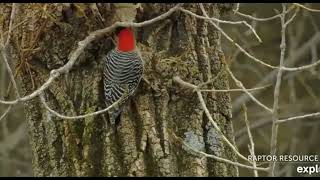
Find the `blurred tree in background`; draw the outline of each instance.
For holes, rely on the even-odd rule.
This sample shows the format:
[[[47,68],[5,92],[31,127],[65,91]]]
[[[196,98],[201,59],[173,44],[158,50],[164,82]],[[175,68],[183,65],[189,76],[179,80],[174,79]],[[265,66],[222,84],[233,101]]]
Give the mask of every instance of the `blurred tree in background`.
[[[279,101],[279,116],[283,118],[318,112],[320,107],[319,105],[320,87],[319,65],[306,71],[294,72],[284,72]],[[285,59],[285,63],[287,67],[295,67],[313,63],[319,60],[320,45],[320,13],[300,9],[296,16],[287,28],[287,47]],[[279,19],[261,22],[248,19],[232,14],[224,19],[234,20],[247,20],[255,29],[264,43],[259,43],[248,29],[231,27],[230,25],[221,25],[231,37],[249,52],[256,57],[263,60],[269,64],[275,65],[279,65],[279,60],[281,36],[281,25]],[[248,137],[247,132],[243,118],[242,104],[246,102],[248,109],[248,119],[250,120],[254,139],[256,144],[256,154],[269,154],[269,149],[272,119],[269,114],[250,100],[244,93],[235,92],[231,93],[232,101],[233,118],[236,142],[238,146],[244,154],[249,154],[247,145],[248,143]],[[237,77],[248,88],[266,85],[272,85],[262,90],[253,92],[256,98],[269,107],[272,107],[273,99],[273,90],[275,85],[276,71],[273,71],[257,63],[249,62],[252,61],[224,38],[222,44],[224,52],[228,56],[232,62],[231,69]],[[313,117],[281,124],[279,128],[279,135],[278,140],[279,154],[299,154],[303,155],[314,154],[319,154],[320,148],[318,141],[320,124],[318,117]],[[262,18],[267,17],[272,17],[281,10],[281,3],[268,4],[260,3],[258,4],[241,4],[239,11],[253,16]],[[296,164],[292,163],[279,163],[278,176],[296,176]],[[316,3],[305,4],[305,6],[315,9],[320,9],[320,4]],[[247,170],[241,170],[241,174],[249,176],[253,174]],[[237,87],[232,83],[230,83],[230,88]]]

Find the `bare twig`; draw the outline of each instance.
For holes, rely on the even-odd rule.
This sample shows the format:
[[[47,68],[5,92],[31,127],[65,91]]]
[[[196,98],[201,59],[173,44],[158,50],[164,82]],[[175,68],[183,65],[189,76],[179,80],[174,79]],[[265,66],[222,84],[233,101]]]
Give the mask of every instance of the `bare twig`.
[[[263,127],[267,125],[271,124],[272,121],[271,121],[269,117],[265,118],[262,119],[256,120],[252,123],[251,122],[250,129],[250,130],[257,129],[261,127]],[[244,127],[239,130],[235,132],[235,137],[237,138],[244,135],[246,133],[247,129],[248,128]]]
[[[240,167],[248,169],[251,169],[257,171],[257,170],[262,171],[268,171],[268,166],[267,168],[259,167],[250,166],[236,162],[234,162],[230,160],[223,158],[210,154],[208,154],[202,151],[197,150],[188,145],[186,142],[182,141],[180,142],[182,142],[184,146],[198,154],[199,154],[205,157],[211,158],[219,162],[221,162],[229,164]]]
[[[201,93],[200,91],[197,91],[197,94],[200,101],[201,105],[204,110],[206,115],[217,131],[222,135],[222,139],[228,144],[239,157],[247,161],[250,161],[240,153],[235,146],[235,145],[232,144],[224,135],[219,127],[213,119],[208,109],[207,108]]]
[[[12,105],[9,105],[5,112],[4,112],[0,118],[0,123],[3,118],[4,120],[4,118],[10,111],[12,107]]]
[[[10,19],[9,28],[6,42],[5,42],[4,46],[7,47],[8,43],[9,44],[11,36],[13,24],[15,18],[16,10],[16,5],[17,4],[13,3],[12,4]]]
[[[320,41],[320,32],[317,32],[305,43],[299,48],[293,52],[295,54],[290,54],[290,56],[285,59],[286,64],[290,66],[291,65],[292,65],[307,53],[311,47],[316,46]],[[243,95],[234,100],[232,107],[233,105],[233,110],[234,112],[238,112],[242,104],[247,102],[252,99],[251,98],[245,94]],[[258,83],[254,86],[262,86],[262,85],[270,82],[275,78],[277,74],[277,70],[274,70],[271,72],[264,78]],[[262,91],[256,91],[251,93],[256,94],[257,94],[261,92]]]
[[[39,96],[42,103],[47,110],[54,115],[60,118],[62,119],[60,120],[69,119],[80,119],[89,117],[98,115],[103,113],[118,105],[120,103],[125,99],[125,96],[122,97],[118,100],[108,107],[107,107],[104,109],[90,113],[85,114],[83,115],[73,116],[69,116],[63,115],[57,112],[50,108],[48,104],[47,104],[43,94],[42,92]]]
[[[292,117],[284,119],[281,119],[277,121],[278,124],[291,121],[296,120],[307,118],[310,118],[320,116],[320,112],[315,112],[317,113],[313,113],[299,116]]]
[[[311,64],[298,67],[291,67],[293,68],[287,67],[281,67],[282,70],[289,71],[299,71],[306,70],[310,68],[312,68],[320,64],[320,59],[316,62]]]
[[[218,79],[219,79],[221,75],[222,75],[225,70],[226,69],[224,69],[220,70],[220,72],[213,78],[209,79],[205,82],[201,83],[197,85],[198,87],[199,88],[200,88],[204,86],[214,82]]]
[[[233,10],[235,14],[236,13],[238,12],[240,7],[240,3],[236,3],[236,8]]]
[[[244,89],[210,89],[212,90],[208,89],[200,89],[201,92],[244,92]],[[266,86],[259,87],[248,89],[245,90],[249,91],[254,91],[264,89],[271,86],[272,85],[268,85]]]
[[[314,45],[311,49],[312,60],[311,58],[311,60],[313,63],[317,61],[318,57],[317,47],[315,46]],[[315,67],[314,67],[310,69],[311,73],[314,75],[318,74],[317,73],[315,69]]]
[[[295,5],[302,8],[311,12],[320,12],[320,10],[316,9],[309,8],[301,4],[297,3],[292,3]]]
[[[209,20],[210,20],[214,21],[218,23],[229,24],[234,25],[243,24],[249,28],[253,33],[260,43],[262,42],[261,38],[258,35],[253,27],[245,21],[230,21],[222,20],[212,17],[207,17],[198,15],[190,11],[183,8],[180,8],[179,10],[185,13],[200,19]]]
[[[281,68],[284,64],[285,55],[286,47],[286,25],[285,19],[286,5],[282,4],[283,11],[280,17],[281,21],[281,38],[280,51],[281,49],[280,58],[280,68],[278,71],[276,83],[274,93],[274,100],[273,109],[272,120],[273,118],[272,126],[271,139],[270,150],[270,154],[271,156],[276,155],[277,149],[278,126],[277,122],[279,118],[278,112],[279,100],[280,88],[281,84],[282,72],[283,72]],[[275,171],[275,162],[271,161],[269,165],[270,169],[269,170],[269,175],[274,176],[275,174],[274,169]]]
[[[249,140],[250,142],[249,151],[251,155],[251,156],[255,157],[255,154],[254,143],[250,128],[250,124],[248,120],[247,113],[247,109],[244,103],[243,107],[244,113],[244,118],[247,129]],[[258,173],[256,169],[255,169],[253,171],[255,177],[258,177]],[[257,167],[256,162],[257,161],[253,160],[253,164],[252,162],[253,167],[255,168]],[[252,158],[254,159],[256,158]]]
[[[225,33],[223,29],[216,24],[213,20],[209,20],[209,23],[213,25],[218,31],[220,31],[223,36],[233,44],[242,52],[251,59],[258,63],[262,64],[263,65],[272,69],[277,69],[277,67],[275,66],[273,66],[262,61],[253,56],[249,53],[237,43],[235,42],[234,41],[230,36]],[[200,7],[205,17],[209,18],[209,17],[202,4],[200,4]]]
[[[246,90],[240,89],[210,89],[212,90],[208,89],[199,89],[199,87],[204,85],[205,84],[201,84],[197,86],[186,82],[181,80],[181,82],[178,78],[179,83],[186,87],[196,90],[199,90],[201,92],[243,92]],[[260,90],[268,87],[271,85],[267,85],[267,86],[253,88],[251,89],[246,89],[247,91],[251,91]]]
[[[9,134],[4,140],[0,142],[0,154],[4,152],[6,152],[10,151],[18,146],[20,141],[21,141],[24,136],[25,138],[24,134],[26,129],[26,122],[24,122],[18,126],[15,130],[15,131]]]
[[[246,161],[251,163],[251,161],[250,161],[240,153],[234,145],[227,139],[223,133],[220,128],[213,119],[208,109],[207,108],[201,93],[198,89],[197,86],[194,85],[184,81],[179,77],[177,76],[176,75],[173,79],[174,81],[183,86],[187,88],[188,88],[192,89],[196,91],[201,105],[205,113],[209,120],[217,131],[220,133],[222,138],[224,142],[226,142],[231,149],[241,158]]]
[[[174,81],[181,85],[181,86],[195,90],[197,90],[198,87],[197,86],[182,80],[180,77],[176,76],[173,78],[173,82]]]
[[[272,20],[280,17],[278,16],[280,15],[271,16],[273,17],[263,18],[259,18],[249,15],[239,12],[234,12],[238,15],[255,21],[267,21]]]
[[[12,32],[14,30],[25,23],[30,20],[30,17],[27,17],[27,18],[20,22],[14,25],[11,29]],[[2,34],[5,35],[9,33],[9,31],[6,31]]]
[[[255,98],[244,86],[241,81],[238,80],[233,74],[228,67],[227,70],[229,73],[231,77],[235,82],[238,87],[242,89],[243,89],[243,90],[253,101],[266,110],[271,113],[272,113],[272,110],[268,107]]]
[[[2,56],[2,58],[6,66],[6,68],[9,74],[9,76],[11,80],[15,90],[16,95],[18,100],[20,99],[20,96],[16,82],[14,78],[14,76],[10,66],[8,62],[7,55],[7,51],[6,53],[7,48],[5,46],[1,45],[0,46],[0,52]]]
[[[274,16],[265,18],[258,18],[253,16],[238,12],[234,12],[238,15],[255,21],[268,21],[276,19],[280,17],[280,14],[278,14]],[[288,13],[292,10],[294,6],[291,7],[285,12]]]
[[[297,146],[299,142],[299,138],[300,138],[299,132],[302,127],[301,128],[301,123],[292,123],[290,125],[292,129],[292,137],[289,141],[289,154],[297,154],[296,149],[297,151]],[[293,104],[296,104],[297,100],[297,96],[296,94],[294,77],[291,77],[288,81],[288,86],[290,90],[290,95],[289,102]],[[285,171],[287,177],[293,175],[295,169],[293,164],[292,163],[288,163],[285,167],[287,170]],[[297,47],[297,43],[293,43],[295,44],[289,46],[288,51],[289,55]],[[289,41],[290,42],[294,41],[296,40],[294,36],[291,34],[289,34],[290,31],[289,30],[293,30],[292,29],[291,27],[290,29],[288,29]]]
[[[288,26],[293,20],[296,16],[299,11],[299,8],[297,8],[293,15],[284,25],[284,26]]]
[[[189,149],[194,152],[201,155],[202,156],[206,157],[211,158],[219,162],[225,163],[240,167],[248,169],[252,169],[262,171],[268,171],[268,167],[265,168],[261,167],[256,167],[250,166],[236,162],[223,158],[210,154],[208,154],[202,151],[199,151],[193,148],[184,141],[179,137],[172,132],[170,132],[170,133],[175,140],[176,140]]]

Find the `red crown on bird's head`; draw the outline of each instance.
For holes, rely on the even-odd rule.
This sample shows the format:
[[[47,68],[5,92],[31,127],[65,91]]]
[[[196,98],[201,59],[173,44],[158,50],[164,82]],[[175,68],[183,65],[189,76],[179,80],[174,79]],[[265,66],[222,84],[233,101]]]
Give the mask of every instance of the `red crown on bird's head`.
[[[135,39],[134,34],[131,28],[125,28],[121,30],[118,35],[118,50],[125,52],[131,51],[135,49]]]

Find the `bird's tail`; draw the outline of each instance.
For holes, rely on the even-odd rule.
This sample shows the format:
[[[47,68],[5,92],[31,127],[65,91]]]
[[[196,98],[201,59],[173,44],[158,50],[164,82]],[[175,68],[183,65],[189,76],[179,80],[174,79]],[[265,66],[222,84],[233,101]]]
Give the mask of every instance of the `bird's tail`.
[[[121,115],[121,113],[123,109],[122,105],[121,107],[118,108],[113,110],[114,111],[109,111],[109,118],[111,126],[114,130],[116,132],[118,124],[120,123]]]

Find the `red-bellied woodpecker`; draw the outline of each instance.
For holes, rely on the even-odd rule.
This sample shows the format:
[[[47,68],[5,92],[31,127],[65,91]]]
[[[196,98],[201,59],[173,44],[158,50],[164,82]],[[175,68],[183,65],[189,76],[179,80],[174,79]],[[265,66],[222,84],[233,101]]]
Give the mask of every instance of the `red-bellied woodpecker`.
[[[135,44],[135,39],[134,34],[131,28],[123,28],[118,34],[118,39],[117,44],[115,48],[109,52],[105,58],[104,79],[104,84],[105,102],[107,107],[110,106],[121,98],[123,98],[117,107],[111,108],[108,112],[111,125],[115,127],[116,120],[119,116],[123,108],[123,106],[128,99],[129,98],[134,95],[135,90],[137,89],[143,74],[143,62]]]

